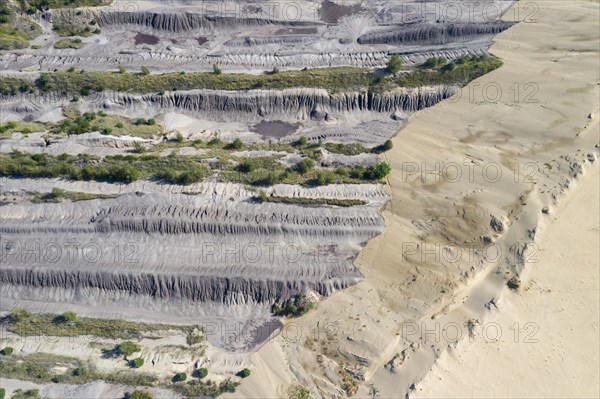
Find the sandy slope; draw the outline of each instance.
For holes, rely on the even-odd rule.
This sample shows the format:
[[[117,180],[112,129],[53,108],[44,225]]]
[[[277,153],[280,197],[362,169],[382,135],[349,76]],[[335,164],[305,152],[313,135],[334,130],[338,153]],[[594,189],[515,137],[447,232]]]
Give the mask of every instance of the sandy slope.
[[[568,199],[557,210],[539,242],[540,248],[539,262],[528,269],[526,290],[520,294],[506,292],[498,306],[500,310],[490,315],[480,327],[489,329],[489,334],[477,336],[473,343],[462,342],[456,350],[445,353],[427,376],[417,387],[413,397],[429,398],[452,397],[581,397],[596,398],[600,396],[598,331],[599,327],[599,261],[600,177],[597,163],[569,195]],[[502,326],[502,335],[496,342],[494,326]]]
[[[290,374],[318,397],[343,396],[338,368],[341,363],[362,385],[356,397],[368,397],[368,384],[376,385],[384,398],[402,397],[426,375],[438,357],[442,368],[448,363],[446,351],[468,346],[466,322],[476,319],[485,324],[474,330],[476,346],[483,326],[494,317],[503,317],[501,327],[506,338],[513,324],[515,300],[533,314],[545,314],[546,304],[542,299],[527,301],[537,290],[546,290],[546,280],[535,276],[533,285],[527,273],[537,265],[530,256],[554,256],[535,252],[546,245],[540,238],[549,219],[561,215],[560,200],[573,196],[570,188],[583,172],[597,156],[599,91],[598,4],[590,2],[542,1],[534,16],[538,23],[522,23],[499,35],[491,51],[506,61],[504,66],[470,84],[459,97],[419,113],[394,140],[395,148],[386,154],[394,170],[389,180],[392,200],[383,213],[387,223],[384,234],[369,242],[355,263],[366,277],[365,281],[324,301],[316,312],[294,321],[294,340],[290,340],[292,329],[258,352],[253,359],[264,366],[242,386],[236,397],[280,397],[289,383]],[[459,375],[476,391],[456,390],[455,395],[539,395],[556,391],[576,396],[594,394],[581,386],[589,380],[590,368],[599,361],[591,354],[597,346],[597,324],[584,334],[591,339],[587,360],[578,363],[572,348],[579,345],[563,330],[548,343],[519,349],[537,354],[531,365],[528,390],[510,390],[514,382],[475,382],[468,370]],[[556,291],[558,302],[571,300],[582,312],[567,316],[571,322],[586,323],[594,312],[581,297],[574,298],[566,291]],[[546,376],[544,391],[535,390],[538,373],[549,374],[541,365],[547,359],[550,367],[561,353],[565,359],[563,379]],[[598,233],[587,231],[580,237],[562,235],[559,240],[589,247]],[[526,286],[534,287],[519,294],[507,293],[506,282],[512,276],[520,276]],[[280,364],[280,355],[289,363],[288,377],[263,369],[265,364]],[[490,375],[501,370],[494,358],[486,358]],[[502,93],[496,101],[485,101],[483,88],[489,87],[488,98],[494,98],[494,87]],[[490,241],[502,256],[484,255]],[[449,329],[456,326],[464,339],[456,343]],[[518,317],[524,338],[528,313]],[[550,331],[558,325],[550,317],[542,323]],[[564,277],[558,274],[543,277],[559,284]],[[520,374],[506,372],[508,377],[526,384]],[[449,176],[457,170],[444,169],[452,161],[462,175]],[[424,392],[424,396],[451,394],[441,391]],[[425,381],[437,384],[436,372]],[[598,283],[590,280],[586,284],[597,289]],[[425,168],[440,173],[418,173]],[[407,330],[407,326],[417,326],[417,333]],[[541,211],[549,205],[549,217]],[[561,352],[542,352],[560,348]]]

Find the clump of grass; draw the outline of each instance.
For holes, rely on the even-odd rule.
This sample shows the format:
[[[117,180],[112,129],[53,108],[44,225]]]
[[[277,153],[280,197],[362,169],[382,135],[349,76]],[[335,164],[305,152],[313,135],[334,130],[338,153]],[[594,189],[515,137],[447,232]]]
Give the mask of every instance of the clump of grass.
[[[80,49],[84,47],[84,43],[80,39],[76,38],[77,39],[65,39],[57,41],[53,46],[57,49]]]

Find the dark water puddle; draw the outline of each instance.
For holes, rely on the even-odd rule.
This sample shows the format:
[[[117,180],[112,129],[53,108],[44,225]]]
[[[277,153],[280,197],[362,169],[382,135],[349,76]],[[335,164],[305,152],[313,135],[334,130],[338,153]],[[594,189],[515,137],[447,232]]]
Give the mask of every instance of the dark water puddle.
[[[202,37],[198,37],[197,40],[200,46],[201,45],[202,45],[209,41],[208,38],[204,37],[200,36]]]
[[[137,33],[136,37],[135,38],[135,45],[143,44],[154,45],[158,44],[160,40],[158,39],[160,38],[150,35],[149,35],[142,33]]]
[[[345,6],[347,5],[339,5],[329,0],[326,0],[321,3],[321,7],[319,11],[319,16],[321,21],[333,24],[337,23],[340,18],[357,13],[364,11],[360,4]]]
[[[280,121],[264,121],[255,125],[250,128],[251,131],[257,133],[266,138],[279,138],[284,137],[293,133],[297,130],[300,125],[299,123],[295,124],[292,124]]]

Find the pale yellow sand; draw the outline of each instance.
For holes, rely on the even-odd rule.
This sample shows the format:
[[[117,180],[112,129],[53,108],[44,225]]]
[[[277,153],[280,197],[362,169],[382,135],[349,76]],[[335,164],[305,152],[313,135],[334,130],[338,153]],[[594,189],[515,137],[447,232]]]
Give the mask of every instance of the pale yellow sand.
[[[600,175],[597,163],[580,182],[556,213],[540,241],[539,263],[531,266],[526,290],[522,294],[506,293],[499,305],[500,311],[492,314],[481,326],[488,328],[487,340],[481,335],[476,337],[474,342],[461,344],[455,351],[446,353],[416,389],[415,398],[546,397],[600,398],[599,363],[599,263]],[[502,327],[502,334],[496,343],[495,325]]]

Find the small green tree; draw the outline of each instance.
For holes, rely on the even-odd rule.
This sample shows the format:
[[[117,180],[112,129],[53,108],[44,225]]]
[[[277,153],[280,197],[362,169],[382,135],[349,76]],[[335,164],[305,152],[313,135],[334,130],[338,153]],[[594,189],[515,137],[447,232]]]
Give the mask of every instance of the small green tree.
[[[198,371],[198,377],[199,379],[203,379],[203,378],[207,377],[208,373],[208,369],[206,368],[199,368]]]
[[[137,358],[132,360],[131,359],[130,366],[133,368],[139,368],[143,366],[144,364],[144,360],[141,358]]]
[[[247,368],[245,368],[239,372],[239,376],[243,378],[246,378],[250,376],[251,374],[251,370]]]
[[[271,74],[278,74],[280,71],[278,67],[274,67],[272,71],[271,70]]]
[[[150,71],[147,67],[143,66],[141,68],[141,74],[145,76],[150,74]]]
[[[220,68],[217,64],[213,64],[213,72],[215,75],[219,75],[222,74],[222,70]]]
[[[146,125],[151,126],[157,125],[156,124],[156,120],[154,118],[150,118],[146,121]]]
[[[307,143],[307,138],[305,136],[301,136],[297,142],[298,145],[301,146],[305,146]]]
[[[123,355],[126,358],[134,353],[142,351],[139,345],[133,342],[129,341],[125,341],[117,346],[117,350],[119,354]]]
[[[0,399],[5,399],[6,393],[6,392],[5,388],[0,388]]]
[[[402,68],[403,64],[403,62],[400,56],[396,54],[392,55],[387,65],[387,71],[390,73],[395,73],[399,72]]]
[[[122,66],[119,66],[118,69],[120,74],[125,74],[126,72],[126,68]]]

